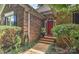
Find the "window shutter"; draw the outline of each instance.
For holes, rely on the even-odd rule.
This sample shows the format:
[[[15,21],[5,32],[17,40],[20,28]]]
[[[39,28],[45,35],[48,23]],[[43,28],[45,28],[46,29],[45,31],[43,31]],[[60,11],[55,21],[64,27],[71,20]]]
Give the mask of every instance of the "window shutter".
[[[3,17],[3,24],[6,25],[6,17]]]
[[[16,16],[15,14],[14,17],[14,25],[17,25]]]

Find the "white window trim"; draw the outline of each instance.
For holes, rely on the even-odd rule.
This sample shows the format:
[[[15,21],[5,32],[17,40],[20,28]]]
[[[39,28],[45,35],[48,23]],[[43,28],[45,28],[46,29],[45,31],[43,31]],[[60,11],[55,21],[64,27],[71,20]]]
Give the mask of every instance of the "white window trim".
[[[5,17],[9,16],[14,14],[14,11],[10,11],[12,12],[5,13]]]
[[[4,16],[6,17],[14,15],[14,11],[10,11],[12,12],[5,13]],[[8,26],[13,26],[11,24],[11,20],[8,21],[10,21],[10,25]],[[7,24],[7,19],[6,22],[6,27],[8,23]]]

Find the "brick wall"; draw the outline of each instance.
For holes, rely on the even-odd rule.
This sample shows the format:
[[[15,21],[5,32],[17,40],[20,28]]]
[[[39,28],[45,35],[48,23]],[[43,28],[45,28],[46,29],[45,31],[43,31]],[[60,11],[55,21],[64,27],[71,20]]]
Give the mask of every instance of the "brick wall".
[[[5,19],[4,18],[5,13],[7,13],[13,11],[14,11],[14,13],[16,16],[17,26],[21,27],[22,29],[21,35],[22,37],[21,38],[23,38],[23,31],[24,33],[23,29],[24,31],[23,27],[24,29],[24,8],[23,8],[17,4],[7,4],[4,9],[1,15],[2,20],[1,21],[3,25]],[[22,39],[22,43],[23,42],[25,41]]]
[[[4,20],[4,18],[3,20],[4,14],[9,12],[14,11],[17,18],[17,26],[23,27],[22,26],[24,25],[22,23],[24,22],[22,20],[24,19],[23,15],[25,14],[23,12],[24,10],[25,9],[20,6],[16,4],[9,4],[11,5],[7,4],[4,9],[1,15],[2,19],[2,24]]]
[[[2,17],[2,22],[3,22],[3,18],[5,13],[11,12],[10,11],[14,11],[17,18],[17,26],[20,26],[22,28],[22,34],[21,35],[23,37],[24,34],[25,33],[29,31],[28,35],[30,35],[28,39],[29,39],[30,42],[33,40],[37,39],[39,37],[39,34],[40,34],[41,20],[40,18],[38,18],[40,16],[36,14],[35,15],[31,14],[31,16],[30,16],[30,29],[28,29],[28,21],[29,19],[28,19],[28,13],[29,11],[25,11],[25,9],[27,9],[27,8],[24,8],[19,5],[17,5],[17,4],[15,5],[15,4],[11,4],[11,5],[8,4],[5,7],[2,13],[1,16]],[[25,40],[22,39],[22,42],[24,42]],[[33,11],[32,12],[33,12]],[[35,12],[34,12],[35,13]],[[35,15],[36,15],[36,16]],[[38,16],[38,17],[37,16]]]
[[[41,23],[41,19],[33,15],[31,15],[30,28],[30,41],[35,40],[35,39],[39,40],[40,39],[36,39],[39,37],[40,33]]]

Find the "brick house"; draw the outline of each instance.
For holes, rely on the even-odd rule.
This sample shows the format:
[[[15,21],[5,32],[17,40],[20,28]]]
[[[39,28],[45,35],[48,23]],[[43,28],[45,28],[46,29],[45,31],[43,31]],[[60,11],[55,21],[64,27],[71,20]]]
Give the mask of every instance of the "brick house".
[[[30,6],[26,4],[27,5],[13,4],[5,4],[7,5],[3,5],[3,7],[1,11],[1,17],[2,21],[1,19],[1,24],[3,24],[11,26],[18,26],[22,28],[22,31],[23,33],[22,36],[25,32],[26,33],[28,34],[29,41],[31,42],[33,40],[37,39],[39,37],[41,24],[41,20],[42,20],[44,16],[39,13]],[[22,41],[23,41],[23,40],[22,39]]]
[[[1,12],[0,16],[1,14],[1,24],[3,24],[11,26],[18,26],[22,28],[22,30],[23,34],[22,35],[24,34],[27,33],[29,41],[29,42],[33,42],[31,41],[34,40],[40,37],[40,31],[41,27],[45,27],[46,31],[45,35],[52,35],[51,32],[51,30],[55,25],[60,23],[60,20],[54,18],[56,17],[52,16],[56,13],[54,12],[52,12],[50,7],[48,5],[44,5],[40,7],[37,9],[35,9],[30,6],[26,4],[25,5],[23,4],[5,4],[7,5],[3,5]],[[76,19],[75,23],[79,21],[76,21],[78,20],[79,17],[78,18],[79,14],[78,12],[76,15],[78,16],[76,16],[75,17],[75,13],[74,16],[73,20],[74,19],[76,18],[77,20]],[[70,21],[71,23],[73,22],[71,21]],[[24,41],[23,39],[22,41]]]

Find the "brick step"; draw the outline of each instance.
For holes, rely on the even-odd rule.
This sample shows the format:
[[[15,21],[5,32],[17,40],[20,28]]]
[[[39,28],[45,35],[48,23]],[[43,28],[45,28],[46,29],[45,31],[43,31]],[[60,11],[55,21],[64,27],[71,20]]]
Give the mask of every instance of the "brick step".
[[[52,42],[44,41],[40,41],[40,43],[49,44],[54,43]]]
[[[53,37],[43,37],[46,39],[53,39]]]
[[[45,39],[56,39],[56,37],[48,36],[44,36]]]
[[[50,41],[41,40],[41,41],[38,42],[53,42],[55,41]]]
[[[57,37],[47,36],[42,37],[44,38],[40,38],[39,42],[42,43],[46,44],[50,44],[54,42],[56,38]]]
[[[42,39],[39,41],[43,41],[54,42],[54,40],[52,39]]]
[[[39,38],[42,40],[53,40],[53,38]]]
[[[54,42],[54,40],[52,39],[46,39],[42,38],[42,39],[38,41],[41,43],[50,44]]]

